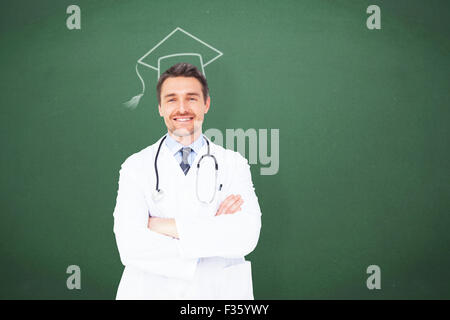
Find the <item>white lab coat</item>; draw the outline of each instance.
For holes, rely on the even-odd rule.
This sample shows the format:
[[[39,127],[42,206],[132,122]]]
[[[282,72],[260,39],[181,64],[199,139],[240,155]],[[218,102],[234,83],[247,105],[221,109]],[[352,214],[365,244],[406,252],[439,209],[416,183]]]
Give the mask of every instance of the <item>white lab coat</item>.
[[[207,144],[205,143],[185,176],[175,158],[166,145],[162,144],[158,160],[160,187],[164,192],[164,197],[156,203],[152,200],[152,193],[155,189],[156,178],[154,168],[154,158],[161,139],[154,144],[129,157],[121,166],[118,191],[114,213],[114,231],[121,260],[125,267],[119,286],[116,299],[253,299],[253,291],[250,261],[246,261],[244,257],[254,250],[259,238],[261,223],[261,212],[251,178],[250,169],[247,160],[238,153],[227,149],[210,142],[210,151],[216,158],[219,166],[218,177],[218,185],[222,184],[222,191],[217,191],[215,199],[210,205],[204,205],[197,200],[195,184],[197,169],[196,165],[202,155],[207,153]],[[180,239],[175,239],[152,231],[147,228],[149,214],[156,217],[174,218]],[[220,204],[229,194],[240,194],[244,201],[241,211],[233,214],[214,216]],[[200,170],[204,170],[204,161]]]

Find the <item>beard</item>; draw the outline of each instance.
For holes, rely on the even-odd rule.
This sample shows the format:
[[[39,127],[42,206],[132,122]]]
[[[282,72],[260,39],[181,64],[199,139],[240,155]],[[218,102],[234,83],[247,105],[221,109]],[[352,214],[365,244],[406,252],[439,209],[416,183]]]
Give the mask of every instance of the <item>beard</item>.
[[[193,124],[194,125],[183,127],[185,126],[179,127],[172,125],[170,129],[169,127],[169,132],[173,134],[175,136],[181,137],[192,136],[196,133],[200,131],[201,133],[202,127],[203,119],[199,120],[194,115]]]

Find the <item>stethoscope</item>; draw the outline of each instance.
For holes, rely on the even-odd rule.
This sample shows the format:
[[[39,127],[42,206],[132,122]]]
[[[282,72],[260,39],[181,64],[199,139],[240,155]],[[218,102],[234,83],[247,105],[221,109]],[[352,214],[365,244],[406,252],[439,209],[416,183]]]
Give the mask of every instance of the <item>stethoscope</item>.
[[[206,204],[210,204],[214,199],[216,195],[217,188],[218,170],[218,163],[214,155],[210,155],[210,145],[208,139],[204,137],[207,144],[207,154],[202,155],[197,164],[196,183],[196,194],[197,198],[201,203]],[[198,176],[201,162],[205,157],[209,157],[213,159],[215,164],[215,176],[214,193],[212,197],[209,201],[205,201],[201,200],[199,195]],[[160,142],[157,151],[154,162],[154,167],[156,178],[156,186],[154,191],[152,195],[153,200],[156,202],[160,201],[164,196],[164,191],[159,188],[159,175],[158,171],[157,162],[161,147],[163,143],[167,136],[166,134]]]

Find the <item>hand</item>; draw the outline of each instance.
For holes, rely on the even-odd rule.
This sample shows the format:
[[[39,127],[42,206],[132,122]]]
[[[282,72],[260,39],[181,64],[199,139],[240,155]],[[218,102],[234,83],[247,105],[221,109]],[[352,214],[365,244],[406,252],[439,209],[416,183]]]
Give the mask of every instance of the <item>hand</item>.
[[[244,202],[240,195],[230,195],[222,202],[218,210],[217,211],[216,216],[218,216],[222,214],[233,214],[241,210],[241,206]]]
[[[176,226],[175,220],[173,218],[169,218],[151,217],[151,215],[148,219],[148,223],[147,227],[151,230],[158,233],[175,238],[179,238]]]

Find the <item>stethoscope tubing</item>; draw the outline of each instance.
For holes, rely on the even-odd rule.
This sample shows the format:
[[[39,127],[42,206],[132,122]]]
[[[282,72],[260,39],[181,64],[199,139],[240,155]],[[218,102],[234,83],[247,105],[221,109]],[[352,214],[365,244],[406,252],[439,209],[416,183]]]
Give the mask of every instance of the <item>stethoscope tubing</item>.
[[[156,177],[156,188],[155,188],[158,193],[160,191],[159,186],[159,175],[157,166],[157,162],[159,155],[162,144],[166,138],[167,136],[166,134],[162,139],[158,147],[157,152],[155,156],[154,164],[154,168]]]
[[[196,190],[196,194],[197,198],[201,203],[206,204],[211,204],[214,199],[216,195],[217,190],[218,168],[218,164],[217,160],[215,156],[210,154],[210,144],[208,139],[203,135],[206,141],[207,145],[207,154],[202,155],[197,164]],[[200,200],[198,189],[198,173],[200,169],[200,162],[206,157],[210,157],[214,160],[215,168],[215,181],[214,192],[213,196],[210,201],[206,201]],[[156,184],[155,188],[156,194],[162,194],[162,190],[159,189],[159,174],[157,165],[157,161],[159,156],[160,150],[163,143],[167,136],[166,134],[161,140],[158,147],[154,162],[154,167],[156,179]]]

